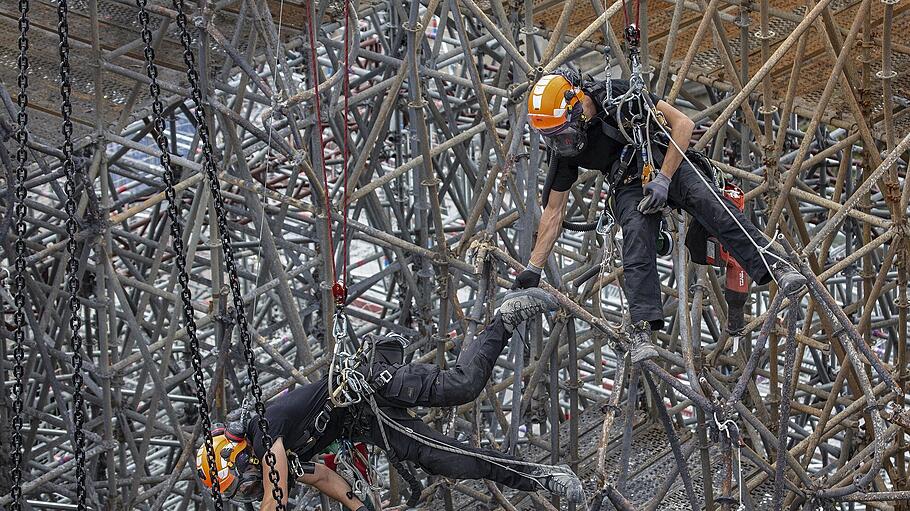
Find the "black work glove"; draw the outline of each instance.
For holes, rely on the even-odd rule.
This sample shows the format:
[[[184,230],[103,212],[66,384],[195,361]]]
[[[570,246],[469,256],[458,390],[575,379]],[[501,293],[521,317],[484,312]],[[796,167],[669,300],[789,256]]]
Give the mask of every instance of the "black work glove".
[[[666,205],[668,194],[668,190],[671,179],[661,172],[657,172],[655,178],[650,182],[644,186],[644,197],[640,202],[637,209],[643,214],[651,214],[660,212]]]
[[[516,278],[511,289],[524,289],[538,287],[540,282],[541,274],[531,269],[524,269]]]

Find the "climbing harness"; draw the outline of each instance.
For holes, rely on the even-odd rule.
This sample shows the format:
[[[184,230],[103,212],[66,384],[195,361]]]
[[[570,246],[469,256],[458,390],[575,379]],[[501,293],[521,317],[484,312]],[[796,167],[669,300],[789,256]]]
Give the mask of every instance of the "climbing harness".
[[[66,198],[65,202],[67,239],[66,248],[68,257],[66,267],[66,286],[68,294],[70,333],[70,348],[72,352],[72,384],[73,446],[76,469],[76,506],[81,511],[87,509],[86,500],[86,470],[85,439],[83,428],[85,421],[82,368],[81,305],[78,295],[80,287],[79,266],[80,256],[76,236],[79,226],[76,216],[78,211],[77,174],[74,159],[73,130],[71,97],[72,87],[70,74],[68,20],[68,0],[59,0],[57,5],[60,66],[59,72],[61,81],[60,89],[61,99],[63,169],[66,177],[64,187]]]
[[[624,1],[623,10],[627,25],[624,34],[628,47],[631,72],[629,89],[619,97],[614,96],[609,81],[594,86],[588,95],[601,98],[601,108],[615,119],[615,128],[604,122],[604,134],[624,145],[617,163],[607,173],[607,181],[614,186],[630,183],[639,178],[643,185],[649,182],[657,168],[654,162],[652,143],[668,148],[673,146],[692,168],[711,193],[714,200],[721,204],[727,214],[754,246],[772,278],[776,279],[771,271],[772,264],[768,257],[791,267],[789,261],[771,251],[772,239],[762,244],[753,238],[734,214],[722,196],[726,187],[722,177],[715,171],[711,177],[714,183],[710,182],[700,169],[705,169],[704,165],[698,165],[692,160],[704,160],[711,165],[705,156],[695,151],[683,150],[672,137],[668,124],[645,91],[640,58],[640,31],[638,24],[638,4],[636,0],[635,17],[634,22],[630,22],[629,7]],[[563,223],[564,227],[572,229],[574,225]],[[637,159],[638,165],[631,165]]]
[[[202,363],[190,288],[185,249],[183,243],[183,231],[178,210],[178,200],[174,185],[176,180],[171,162],[169,145],[166,135],[166,128],[158,80],[158,69],[155,63],[155,54],[149,14],[146,8],[148,0],[136,0],[143,44],[146,72],[149,79],[149,92],[152,99],[152,119],[154,128],[153,137],[160,152],[159,160],[162,170],[170,229],[170,235],[174,254],[184,318],[184,328],[187,334],[197,400],[204,433],[203,438],[206,459],[209,467],[216,467],[216,455],[213,440],[212,427],[205,383],[205,374]],[[218,471],[211,472],[212,483],[209,488],[217,510],[223,505]]]
[[[259,384],[255,355],[252,348],[252,337],[248,325],[242,291],[234,258],[233,246],[227,224],[227,215],[222,194],[205,112],[206,107],[199,81],[199,76],[192,47],[192,37],[188,31],[184,0],[171,0],[176,13],[175,19],[179,30],[187,79],[191,89],[191,98],[195,106],[193,111],[203,155],[203,169],[209,182],[210,190],[221,240],[225,266],[228,273],[228,277],[237,324],[247,363],[247,373],[250,383],[260,428],[263,434],[263,445],[266,449],[265,460],[269,466],[268,476],[272,486],[272,494],[278,511],[285,511],[286,507],[283,503],[283,492],[279,485],[280,475],[275,467],[276,461],[275,455],[271,451],[273,440],[268,432],[268,421],[265,416],[265,405],[262,399],[262,390]],[[220,509],[220,503],[216,500],[216,508]]]
[[[26,212],[27,189],[25,183],[28,178],[27,164],[28,120],[28,75],[29,63],[27,53],[29,42],[28,37],[29,21],[28,17],[29,0],[19,0],[19,34],[18,41],[19,55],[17,61],[18,72],[17,121],[15,136],[17,143],[16,156],[17,164],[15,174],[16,178],[14,214],[14,228],[16,235],[14,272],[12,276],[14,305],[15,304],[13,342],[12,348],[14,363],[13,371],[14,381],[12,389],[13,401],[12,428],[12,478],[10,511],[22,511],[22,481],[23,439],[21,431],[23,426],[24,362],[25,355],[24,350],[26,322],[25,317],[25,278],[26,264],[25,260]]]
[[[500,459],[442,443],[434,439],[424,436],[397,422],[381,409],[377,400],[376,392],[386,386],[391,381],[393,372],[403,365],[403,350],[406,345],[404,338],[396,333],[381,339],[367,339],[357,350],[350,353],[343,351],[334,354],[329,377],[330,401],[317,417],[316,429],[319,433],[323,432],[333,407],[360,409],[354,405],[368,406],[378,423],[384,450],[393,462],[397,462],[385,429],[389,427],[426,446],[457,454],[481,459],[517,474],[535,481],[542,489],[547,489],[540,477],[514,469],[510,465],[552,470],[553,466],[514,460],[504,461]],[[372,373],[377,358],[384,369],[378,373]],[[388,347],[388,351],[383,352],[383,343]],[[338,338],[347,339],[339,331]],[[368,368],[369,373],[365,374],[364,365]],[[396,342],[400,347],[393,347]],[[346,344],[340,341],[338,345]]]

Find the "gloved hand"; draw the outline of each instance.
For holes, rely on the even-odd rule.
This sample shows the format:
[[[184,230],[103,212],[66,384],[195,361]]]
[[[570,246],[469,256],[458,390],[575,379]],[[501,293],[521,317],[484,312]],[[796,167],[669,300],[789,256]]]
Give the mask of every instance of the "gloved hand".
[[[668,194],[668,190],[671,179],[661,172],[657,172],[654,179],[644,186],[644,197],[640,202],[637,209],[643,214],[650,214],[657,213],[666,205]]]
[[[541,277],[540,272],[537,272],[532,269],[524,269],[516,278],[511,289],[515,290],[518,289],[524,289],[538,287],[540,282]]]

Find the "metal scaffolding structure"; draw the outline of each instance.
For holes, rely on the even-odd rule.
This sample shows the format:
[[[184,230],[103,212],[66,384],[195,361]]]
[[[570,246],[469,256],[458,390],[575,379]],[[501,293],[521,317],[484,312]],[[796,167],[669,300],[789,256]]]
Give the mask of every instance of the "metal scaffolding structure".
[[[566,64],[597,77],[629,75],[621,41],[623,1],[381,0],[199,0],[6,0],[0,3],[0,207],[1,420],[0,481],[0,507],[11,510],[20,469],[22,509],[196,509],[214,504],[192,466],[208,417],[218,423],[257,387],[266,401],[325,372],[331,351],[335,274],[348,272],[351,333],[396,332],[408,337],[412,359],[450,365],[463,342],[482,329],[532,250],[547,159],[538,135],[527,129],[526,92],[539,76]],[[910,509],[906,397],[910,186],[906,186],[910,123],[910,8],[898,0],[717,0],[686,2],[641,0],[644,63],[651,90],[690,114],[697,126],[695,144],[746,191],[747,212],[758,226],[789,248],[792,261],[811,282],[798,299],[786,299],[772,286],[752,286],[742,332],[728,332],[722,269],[692,263],[684,246],[686,215],[671,213],[672,253],[658,260],[668,329],[658,334],[660,358],[632,368],[625,363],[621,264],[607,248],[618,241],[594,232],[562,232],[542,286],[559,298],[560,310],[514,336],[480,399],[453,410],[420,410],[425,420],[460,438],[536,461],[568,464],[583,478],[593,505],[603,509]],[[441,480],[417,471],[424,483],[421,509],[570,509],[570,504],[481,482]],[[570,197],[569,217],[593,222],[604,206],[602,174],[583,171]],[[383,498],[390,508],[402,505],[409,489],[378,454]],[[311,490],[296,488],[294,509],[327,509],[328,501]]]

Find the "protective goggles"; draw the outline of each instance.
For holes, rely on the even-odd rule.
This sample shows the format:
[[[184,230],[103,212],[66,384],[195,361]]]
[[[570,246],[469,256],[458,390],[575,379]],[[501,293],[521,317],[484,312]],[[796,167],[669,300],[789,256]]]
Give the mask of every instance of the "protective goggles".
[[[250,464],[243,472],[238,474],[232,493],[224,493],[229,500],[239,503],[250,503],[263,500],[264,490],[261,470],[260,466]]]
[[[558,127],[546,130],[539,130],[546,145],[560,156],[567,157],[572,157],[577,155],[583,151],[587,142],[587,134],[581,122],[568,122]]]
[[[582,105],[579,100],[566,114],[566,122],[556,127],[538,130],[547,146],[561,156],[568,157],[576,156],[584,149],[587,139]],[[567,102],[577,95],[577,90],[566,91],[566,98]]]

